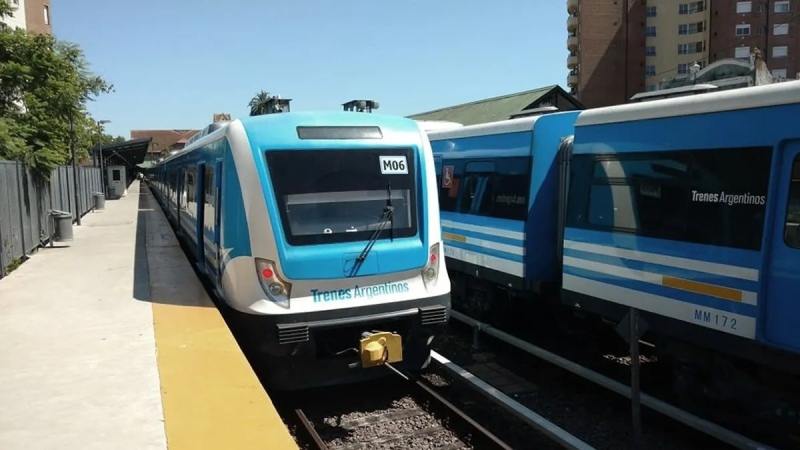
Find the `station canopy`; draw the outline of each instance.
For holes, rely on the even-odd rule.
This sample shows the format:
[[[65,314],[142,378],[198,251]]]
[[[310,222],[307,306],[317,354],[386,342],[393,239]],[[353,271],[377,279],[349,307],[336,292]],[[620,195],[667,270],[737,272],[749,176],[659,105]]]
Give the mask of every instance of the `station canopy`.
[[[144,138],[140,139],[130,140],[121,143],[105,145],[101,147],[96,147],[92,149],[93,154],[101,150],[104,161],[104,166],[121,165],[126,166],[127,170],[131,171],[135,169],[145,162],[147,154],[152,138]]]

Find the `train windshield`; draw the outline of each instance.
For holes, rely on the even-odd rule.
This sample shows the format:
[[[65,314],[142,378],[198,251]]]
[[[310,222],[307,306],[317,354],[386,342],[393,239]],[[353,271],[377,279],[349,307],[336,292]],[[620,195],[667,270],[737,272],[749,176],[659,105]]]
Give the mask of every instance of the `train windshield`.
[[[370,150],[325,150],[267,151],[266,158],[276,200],[279,207],[284,231],[289,245],[303,245],[363,241],[370,240],[375,229],[379,227],[387,206],[392,206],[394,211],[379,238],[386,239],[415,236],[417,232],[415,159],[411,149]]]

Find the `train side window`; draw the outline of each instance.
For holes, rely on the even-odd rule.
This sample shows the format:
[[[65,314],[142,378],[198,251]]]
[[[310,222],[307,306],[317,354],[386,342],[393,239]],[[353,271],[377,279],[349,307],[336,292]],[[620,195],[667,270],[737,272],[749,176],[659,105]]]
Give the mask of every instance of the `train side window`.
[[[766,198],[772,157],[772,152],[770,147],[746,148],[698,149],[669,152],[629,154],[611,157],[601,155],[590,168],[588,158],[573,158],[572,169],[578,170],[571,179],[570,197],[567,220],[571,226],[606,229],[658,238],[760,251],[763,231]]]
[[[443,211],[453,212],[456,210],[458,193],[459,183],[460,179],[454,175],[449,187],[442,187],[441,181],[441,177],[438,177],[439,195],[439,202],[440,210]]]
[[[209,164],[204,167],[204,194],[205,196],[204,203],[210,205],[214,205],[215,183],[215,178],[214,167]]]
[[[480,179],[478,175],[470,175],[465,178],[463,191],[461,197],[461,202],[459,212],[465,213],[469,213],[475,196],[477,192],[478,184]]]
[[[656,158],[644,159],[607,159],[595,161],[594,170],[594,180],[590,189],[588,221],[592,225],[643,234],[648,234],[667,239],[681,239],[686,226],[688,190],[686,180],[688,173],[688,166],[678,159],[660,156]]]
[[[193,170],[187,170],[186,175],[186,183],[184,184],[185,192],[187,203],[191,203],[195,201],[195,175]]]
[[[484,193],[479,206],[478,214],[480,215],[512,220],[525,220],[527,216],[528,190],[528,175],[519,175],[495,174],[488,178]]]
[[[496,175],[488,175],[483,177],[486,180],[484,189],[478,204],[476,214],[482,216],[492,216],[492,211],[494,206],[493,197],[494,199],[493,193],[496,182]]]
[[[690,190],[687,194],[689,205],[689,217],[683,240],[704,244],[752,250],[761,250],[766,209],[766,201],[772,162],[772,147],[706,149],[689,151],[692,162],[690,185]]]
[[[793,162],[789,189],[787,211],[785,225],[784,238],[785,242],[789,247],[796,248],[800,248],[800,156],[797,156]]]
[[[588,222],[593,225],[605,228],[615,228],[634,232],[638,231],[637,221],[638,211],[632,197],[631,186],[620,184],[616,185],[606,184],[593,184],[591,188],[589,200]]]

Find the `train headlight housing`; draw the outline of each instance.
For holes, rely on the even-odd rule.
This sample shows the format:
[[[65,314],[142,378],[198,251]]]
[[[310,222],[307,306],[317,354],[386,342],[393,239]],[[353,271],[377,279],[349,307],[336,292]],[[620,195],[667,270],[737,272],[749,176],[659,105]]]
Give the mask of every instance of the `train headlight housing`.
[[[258,278],[261,286],[269,301],[285,308],[290,308],[291,283],[284,280],[278,275],[273,261],[261,258],[255,258],[255,264]]]
[[[429,250],[428,261],[422,271],[422,278],[426,289],[434,288],[438,280],[439,270],[439,263],[440,255],[439,251],[440,247],[440,243],[436,243],[431,246]]]

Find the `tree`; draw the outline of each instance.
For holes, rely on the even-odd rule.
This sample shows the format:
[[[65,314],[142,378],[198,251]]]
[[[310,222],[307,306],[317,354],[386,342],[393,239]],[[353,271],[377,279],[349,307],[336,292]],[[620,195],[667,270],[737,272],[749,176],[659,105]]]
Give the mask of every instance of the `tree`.
[[[6,29],[0,30],[0,159],[10,159],[19,161],[32,169],[37,174],[47,178],[54,167],[70,159],[70,141],[73,137],[80,145],[78,158],[85,159],[88,155],[88,146],[97,134],[96,124],[86,109],[86,104],[101,94],[113,92],[113,86],[90,72],[82,51],[76,44],[60,41],[49,35],[30,35],[23,30]],[[0,0],[0,19],[7,17],[11,11],[7,0]],[[75,131],[70,132],[70,123]]]
[[[252,116],[263,115],[268,113],[268,107],[270,102],[274,97],[270,96],[269,92],[262,90],[251,99],[249,103],[250,113],[249,115]]]

